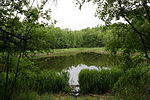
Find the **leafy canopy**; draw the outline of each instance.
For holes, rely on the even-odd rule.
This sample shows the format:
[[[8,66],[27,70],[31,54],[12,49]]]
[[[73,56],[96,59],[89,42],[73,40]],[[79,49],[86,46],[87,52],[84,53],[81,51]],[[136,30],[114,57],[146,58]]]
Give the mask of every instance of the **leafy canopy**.
[[[34,28],[42,24],[45,25],[49,24],[46,22],[51,21],[51,15],[50,17],[51,11],[51,9],[46,7],[47,4],[51,2],[49,1],[54,1],[52,0],[1,0],[0,3],[0,47],[1,47],[0,51],[18,51],[18,47],[20,49],[25,49],[24,45],[28,45],[27,44],[31,38],[31,34],[33,34],[33,32]],[[45,20],[46,21],[41,21],[41,20]]]
[[[93,2],[96,6],[97,4],[96,14],[98,17],[107,23],[111,23],[109,22],[114,19],[114,18],[118,20],[122,17],[126,16],[128,19],[133,21],[135,18],[139,20],[147,19],[150,20],[150,12],[149,14],[150,8],[150,0],[76,0],[78,5],[80,6],[80,9],[84,3],[87,2]]]

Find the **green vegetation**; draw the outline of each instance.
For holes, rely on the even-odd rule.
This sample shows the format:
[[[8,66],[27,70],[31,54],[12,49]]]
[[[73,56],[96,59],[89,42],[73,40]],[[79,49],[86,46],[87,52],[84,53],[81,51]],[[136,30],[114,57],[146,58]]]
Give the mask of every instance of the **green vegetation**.
[[[77,100],[115,100],[115,98],[108,95],[108,96],[91,95],[91,96],[88,96],[88,95],[82,95],[78,97],[78,99]],[[52,100],[75,100],[75,98],[71,96],[59,96],[59,95],[50,95],[51,98],[52,98]],[[45,100],[45,99],[40,99],[40,100]],[[46,99],[47,100],[47,99]],[[48,99],[49,100],[49,99]],[[51,100],[51,99],[50,100]]]
[[[51,49],[48,51],[43,50],[31,52],[31,51],[28,52],[29,56],[32,56],[32,59],[36,58],[34,59],[46,57],[57,56],[66,56],[75,55],[81,53],[89,53],[94,52],[92,53],[107,54],[111,53],[108,51],[105,51],[107,50],[103,47],[97,48],[99,47],[94,47],[96,48],[73,48],[59,49]]]
[[[17,93],[22,93],[21,95],[31,95],[28,92],[29,91],[34,91],[40,94],[49,93],[59,93],[61,92],[68,93],[69,89],[69,85],[68,82],[69,78],[68,77],[68,73],[64,72],[57,72],[45,70],[42,70],[42,71],[38,68],[34,68],[30,69],[26,69],[19,72],[18,79],[16,84],[14,96],[15,95],[19,94]],[[1,87],[0,94],[0,98],[2,98],[4,94],[4,92],[3,90],[5,86],[6,82],[5,83],[6,73],[2,72],[1,74],[0,72],[0,89]],[[8,76],[9,84],[10,87],[12,82],[13,83],[14,74],[12,73],[11,72]],[[27,94],[25,94],[23,93],[26,92],[27,90]],[[32,97],[31,98],[32,100]]]
[[[99,31],[95,29],[85,29],[81,31],[77,31],[63,30],[59,29],[61,28],[56,28],[52,26],[44,27],[39,26],[33,31],[35,31],[33,35],[34,35],[32,39],[29,43],[29,44],[28,49],[38,50],[44,50],[55,49],[72,48],[78,48],[85,47],[83,48],[90,47],[101,47],[103,46],[101,34],[99,34]],[[30,44],[31,41],[32,44]],[[38,45],[37,43],[38,41]],[[30,48],[31,47],[33,48]]]
[[[93,51],[103,53],[103,54],[107,53],[104,48],[111,51],[113,56],[117,53],[118,49],[122,51],[122,58],[119,59],[123,60],[120,67],[120,68],[97,71],[98,70],[84,70],[80,72],[79,79],[80,86],[82,94],[94,93],[98,93],[102,94],[107,93],[112,93],[112,89],[114,94],[114,95],[124,100],[141,100],[150,98],[150,58],[148,54],[150,53],[150,14],[149,16],[150,8],[150,0],[76,0],[78,4],[80,9],[85,2],[92,2],[97,5],[96,15],[102,20],[106,22],[106,26],[98,26],[94,28],[89,28],[77,31],[73,31],[66,29],[54,28],[55,21],[51,20],[50,16],[51,10],[44,7],[49,0],[1,0],[0,3],[0,99],[5,100],[37,100],[38,98],[43,99],[53,99],[56,97],[49,97],[48,95],[42,96],[42,94],[51,93],[65,93],[69,91],[68,78],[67,73],[62,72],[58,72],[46,69],[41,69],[34,65],[34,62],[30,61],[28,54],[31,55],[33,53],[40,56],[39,52],[48,55],[58,56],[67,54],[69,55],[74,53],[76,54],[80,52],[89,52]],[[111,21],[114,19],[118,20],[122,18],[128,23],[117,23],[111,24]],[[51,25],[49,25],[45,22],[40,22],[41,18],[48,21],[52,21]],[[74,49],[66,49],[68,48],[76,48]],[[135,56],[134,53],[139,53]],[[87,98],[91,99],[90,97]]]
[[[16,97],[15,100],[74,100],[76,99],[72,96],[65,95],[55,94],[56,95],[50,94],[46,94],[48,93],[41,95],[39,95],[35,92],[28,91],[28,92],[18,94],[20,95]],[[112,96],[107,95],[109,96],[105,95],[107,96],[92,95],[90,96],[86,95],[80,95],[82,96],[78,97],[78,100],[114,100],[116,99]]]
[[[91,70],[85,69],[80,72],[79,76],[80,92],[84,94],[94,93],[95,94],[103,94],[111,91],[115,83],[115,81],[116,83],[123,72],[120,69],[114,68],[110,69],[106,69],[96,70]]]
[[[104,47],[107,49],[112,50],[110,51],[115,52],[119,49],[132,49],[132,51],[143,51],[143,48],[141,42],[139,42],[139,38],[138,37],[130,27],[128,24],[118,23],[116,24],[114,24],[106,26],[100,26],[90,29],[89,28],[78,31],[62,30],[58,28],[54,28],[53,26],[45,27],[39,27],[36,29],[34,30],[37,30],[34,35],[32,40],[29,42],[28,49],[32,51],[39,50],[37,51],[44,52],[54,52],[52,51],[54,50],[50,51],[50,49],[55,49],[72,48],[79,48]],[[145,41],[148,41],[149,39],[150,38],[145,37]],[[146,42],[147,48],[149,46],[149,42]],[[146,35],[147,37],[148,33],[146,33]],[[35,43],[39,42],[38,43],[38,44]],[[41,34],[40,36],[38,35]]]
[[[81,71],[79,75],[80,93],[85,94],[90,94],[88,93],[97,94],[101,94],[112,93],[113,90],[113,94],[117,97],[116,98],[128,100],[146,100],[150,98],[149,92],[150,86],[150,81],[149,76],[150,78],[150,72],[147,72],[149,67],[148,66],[146,67],[138,66],[134,68],[132,68],[130,69],[125,72],[122,71],[124,70],[117,68],[108,69],[96,70],[91,70],[85,69]]]
[[[133,68],[132,68],[129,70],[119,78],[119,79],[115,84],[113,88],[114,93],[121,98],[126,98],[126,100],[146,100],[150,98],[149,92],[150,86],[150,72],[147,72],[148,67],[144,66],[145,67],[140,66],[139,67]]]
[[[96,15],[108,25],[112,23],[110,22],[115,19],[118,20],[119,20],[122,18],[129,24],[126,24],[130,26],[128,31],[129,32],[131,37],[132,32],[131,31],[135,32],[134,33],[133,35],[137,35],[136,39],[140,42],[140,46],[139,44],[138,46],[143,48],[141,49],[145,54],[146,58],[150,60],[150,59],[147,53],[149,49],[150,45],[150,44],[149,40],[147,40],[150,36],[149,31],[148,31],[150,27],[150,14],[149,16],[150,7],[149,5],[150,1],[148,0],[131,0],[133,1],[125,0],[105,0],[107,1],[101,0],[75,0],[78,2],[76,2],[79,6],[80,10],[82,6],[85,2],[92,2],[97,6],[96,11]],[[116,30],[115,33],[120,33],[122,29],[118,29],[120,30]],[[135,39],[128,37],[130,38],[126,38],[130,41],[131,39],[131,41]],[[127,30],[125,29],[123,29],[123,33]],[[130,47],[131,44],[126,44]],[[128,36],[126,33],[125,37]],[[120,40],[120,38],[116,38],[119,40]],[[133,43],[137,43],[134,41],[133,41]],[[117,45],[116,47],[118,47]]]

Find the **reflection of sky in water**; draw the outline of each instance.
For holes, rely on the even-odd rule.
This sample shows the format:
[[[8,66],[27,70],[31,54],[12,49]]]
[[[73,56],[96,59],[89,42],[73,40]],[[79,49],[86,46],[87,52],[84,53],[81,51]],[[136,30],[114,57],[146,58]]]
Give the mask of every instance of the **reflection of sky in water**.
[[[70,74],[69,79],[69,84],[72,85],[79,85],[78,80],[78,76],[81,70],[84,69],[88,69],[92,70],[93,69],[98,70],[99,68],[95,66],[89,66],[81,64],[77,66],[73,66],[68,69],[67,72],[69,72],[69,76]],[[107,69],[105,66],[104,70],[106,68]]]

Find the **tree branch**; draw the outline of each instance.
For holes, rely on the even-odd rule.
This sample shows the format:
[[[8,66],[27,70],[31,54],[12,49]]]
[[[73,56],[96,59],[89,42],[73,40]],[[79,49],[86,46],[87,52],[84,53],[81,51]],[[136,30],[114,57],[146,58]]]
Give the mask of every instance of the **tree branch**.
[[[123,17],[128,23],[132,28],[139,36],[143,45],[144,51],[146,57],[150,62],[150,59],[148,55],[147,50],[144,39],[143,39],[142,35],[134,26],[124,15]]]
[[[11,90],[10,91],[10,95],[9,95],[7,100],[10,100],[11,96],[13,92],[14,87],[16,83],[19,70],[19,66],[21,57],[22,57],[22,53],[20,51],[20,53],[17,64],[16,71],[14,79]]]
[[[146,71],[142,73],[142,76],[149,71],[150,71],[150,66]]]
[[[132,28],[139,36],[142,43],[144,50],[145,56],[150,62],[150,57],[148,55],[147,50],[144,39],[143,38],[141,32],[138,31],[135,27],[126,17],[122,12],[122,15],[121,15],[128,23]],[[121,6],[121,0],[119,0],[118,3],[119,3],[120,11],[124,12],[124,8],[122,7]]]
[[[23,36],[20,36],[6,31],[7,30],[2,29],[2,27],[0,27],[0,31],[1,31],[7,34],[8,35],[9,35],[16,38],[24,40],[22,39],[24,39]]]

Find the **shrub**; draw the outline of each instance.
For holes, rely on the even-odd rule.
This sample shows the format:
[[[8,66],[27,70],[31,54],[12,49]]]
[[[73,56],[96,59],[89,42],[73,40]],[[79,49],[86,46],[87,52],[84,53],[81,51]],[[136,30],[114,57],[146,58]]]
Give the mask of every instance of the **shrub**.
[[[125,74],[121,76],[117,82],[115,84],[113,90],[116,95],[122,98],[124,98],[124,100],[148,100],[148,98],[150,98],[150,71],[148,72],[146,72],[147,68],[145,67],[139,67],[135,68],[132,68],[128,70]]]
[[[116,69],[116,68],[114,69],[107,69],[97,70],[93,70],[85,69],[80,72],[79,76],[80,92],[84,94],[91,93],[100,93],[102,94],[107,92],[112,89],[112,88],[114,84],[118,79],[121,75],[122,71],[120,69]]]

